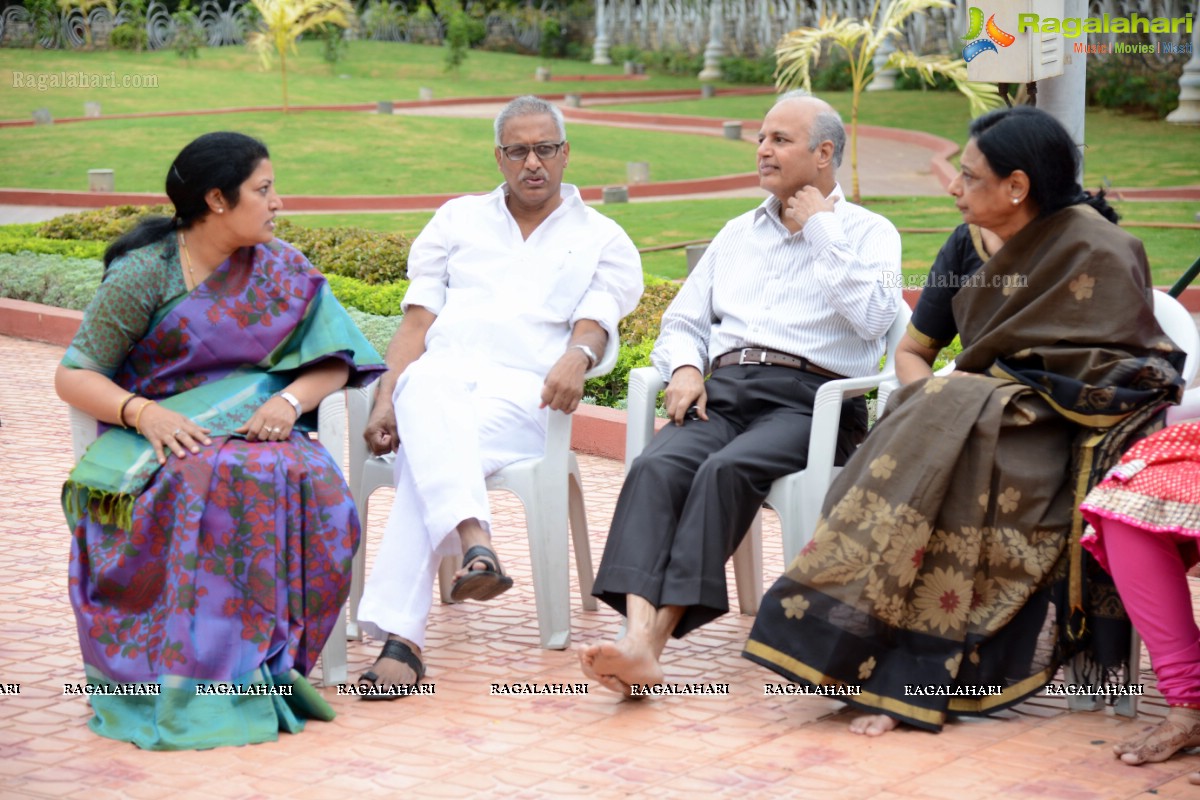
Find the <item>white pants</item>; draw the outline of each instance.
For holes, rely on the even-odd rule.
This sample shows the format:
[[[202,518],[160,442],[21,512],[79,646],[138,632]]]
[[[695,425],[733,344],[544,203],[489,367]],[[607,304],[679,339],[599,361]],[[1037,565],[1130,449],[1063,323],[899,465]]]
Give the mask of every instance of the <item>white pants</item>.
[[[516,461],[544,454],[546,409],[539,409],[543,378],[531,372],[492,365],[467,364],[465,359],[428,352],[406,369],[392,396],[401,446],[395,457],[396,495],[380,547],[367,581],[357,617],[366,632],[377,639],[393,633],[423,647],[435,576],[441,556],[462,553],[456,527],[463,521],[475,517],[490,534],[490,512],[485,485],[485,477]]]

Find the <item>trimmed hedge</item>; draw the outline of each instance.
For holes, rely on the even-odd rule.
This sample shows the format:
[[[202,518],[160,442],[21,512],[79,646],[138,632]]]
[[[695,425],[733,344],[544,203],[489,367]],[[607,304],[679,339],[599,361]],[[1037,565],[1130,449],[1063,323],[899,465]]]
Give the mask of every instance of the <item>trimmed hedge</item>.
[[[101,259],[105,248],[102,242],[66,240],[37,237],[35,224],[23,226],[7,226],[0,228],[0,253],[14,254],[23,253],[53,255],[84,259]],[[19,227],[27,230],[10,230]]]
[[[371,285],[357,279],[328,273],[326,278],[334,294],[344,306],[356,308],[373,315],[384,317],[398,317],[401,312],[401,303],[408,286],[408,281],[404,280],[382,285]]]
[[[407,279],[406,267],[410,241],[400,234],[384,234],[353,227],[305,228],[280,217],[275,230],[279,238],[295,245],[321,272],[355,278],[369,284],[385,284]],[[140,218],[148,214],[172,215],[173,207],[160,205],[151,207],[123,205],[64,215],[36,227],[36,236],[42,239],[75,240],[77,244],[88,243],[98,247],[101,254],[108,243],[132,229]],[[34,252],[56,252],[49,248]],[[67,255],[80,255],[76,253],[61,253]]]
[[[347,305],[346,310],[351,319],[367,339],[381,355],[385,354],[388,345],[403,318],[399,316],[382,316],[369,313]]]
[[[671,281],[662,281],[655,283],[648,283],[636,309],[620,323],[619,332],[622,345],[636,345],[646,340],[653,342],[657,337],[663,314],[683,284]]]
[[[173,207],[164,205],[152,206],[121,205],[102,208],[60,216],[42,224],[38,229],[38,235],[47,239],[82,240],[107,244],[132,229],[141,217],[150,214],[170,216],[174,213]]]
[[[99,260],[70,258],[54,255],[34,254],[26,252],[17,254],[0,254],[0,296],[80,311],[84,310],[96,293],[102,273],[102,264]]]
[[[306,228],[281,218],[276,227],[277,236],[295,246],[315,265],[324,272],[355,278],[369,284],[386,284],[407,279],[407,260],[411,242],[401,234],[385,234],[354,227]]]

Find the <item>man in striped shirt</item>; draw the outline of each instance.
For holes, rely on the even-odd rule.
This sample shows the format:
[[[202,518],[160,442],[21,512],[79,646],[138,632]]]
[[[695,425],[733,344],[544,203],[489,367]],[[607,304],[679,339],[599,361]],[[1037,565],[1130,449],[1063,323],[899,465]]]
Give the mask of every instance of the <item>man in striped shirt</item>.
[[[824,382],[837,377],[875,374],[885,346],[884,338],[900,306],[900,235],[886,219],[847,201],[836,179],[846,136],[840,116],[826,103],[800,92],[783,95],[763,119],[756,159],[761,185],[771,195],[757,208],[730,221],[716,237],[664,316],[651,361],[668,382],[664,404],[672,422],[634,463],[622,488],[593,594],[627,616],[627,636],[580,650],[582,671],[606,687],[630,696],[632,686],[662,683],[664,675],[659,659],[669,635],[680,637],[728,611],[724,564],[736,549],[775,479],[804,468],[815,393]],[[866,435],[865,404],[856,398],[844,406],[836,451],[843,461]]]

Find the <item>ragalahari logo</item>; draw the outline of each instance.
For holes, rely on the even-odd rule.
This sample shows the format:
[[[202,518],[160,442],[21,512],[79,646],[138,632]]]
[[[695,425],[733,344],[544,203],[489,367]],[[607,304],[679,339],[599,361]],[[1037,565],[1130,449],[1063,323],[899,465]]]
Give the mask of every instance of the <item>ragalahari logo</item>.
[[[1015,36],[1004,31],[996,24],[994,14],[989,17],[984,25],[984,11],[977,7],[969,7],[968,32],[961,40],[968,42],[962,50],[963,59],[968,62],[988,51],[999,53],[997,46],[1008,48],[1015,40]],[[986,33],[986,38],[980,38],[980,33]]]

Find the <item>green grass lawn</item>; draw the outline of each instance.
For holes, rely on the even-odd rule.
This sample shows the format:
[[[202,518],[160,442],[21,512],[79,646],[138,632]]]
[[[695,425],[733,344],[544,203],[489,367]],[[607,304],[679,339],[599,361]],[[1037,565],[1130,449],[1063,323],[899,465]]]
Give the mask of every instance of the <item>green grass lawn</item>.
[[[755,198],[735,198],[597,205],[596,209],[621,224],[639,248],[710,238],[731,218],[758,205]],[[925,275],[952,228],[962,221],[949,199],[924,197],[900,198],[866,198],[863,205],[888,218],[902,231],[903,268],[910,281]],[[1156,284],[1170,286],[1200,254],[1200,247],[1195,229],[1158,229],[1129,226],[1130,232],[1144,241]],[[433,215],[429,211],[393,214],[292,215],[288,218],[304,226],[354,225],[374,230],[399,232],[414,238]],[[1199,207],[1195,203],[1173,202],[1117,202],[1113,203],[1126,222],[1192,222]],[[678,279],[686,274],[686,253],[682,248],[643,254],[643,269],[651,277]],[[925,233],[905,231],[912,228],[943,228],[947,230]]]
[[[30,119],[33,108],[48,108],[56,118],[82,116],[84,101],[100,101],[103,113],[116,113],[281,105],[282,99],[278,65],[264,71],[257,56],[242,47],[202,48],[200,58],[190,64],[170,50],[136,54],[118,51],[53,51],[0,48],[0,119]],[[681,88],[700,90],[696,78],[653,76],[643,81],[586,82],[568,81],[536,82],[535,68],[547,65],[553,75],[567,76],[622,73],[621,66],[598,67],[589,63],[471,50],[457,74],[443,71],[444,50],[438,46],[354,40],[345,59],[333,68],[322,60],[320,42],[301,42],[299,56],[288,58],[289,105],[371,103],[383,100],[417,100],[419,87],[432,88],[435,98],[553,92]],[[114,75],[119,84],[125,75],[157,79],[157,88],[52,89],[13,88],[13,74],[80,72]]]
[[[117,191],[162,191],[166,170],[181,146],[203,132],[230,128],[262,138],[271,149],[279,188],[283,194],[349,195],[484,192],[502,180],[494,159],[492,122],[485,119],[419,117],[353,112],[255,113],[229,115],[166,117],[152,120],[120,119],[75,124],[0,130],[0,180],[5,186],[86,191],[88,169],[114,168]],[[754,144],[689,134],[576,125],[568,127],[572,150],[566,179],[582,186],[625,183],[627,161],[650,161],[654,180],[677,180],[751,171],[753,167]]]
[[[1200,126],[1184,126],[1103,109],[1087,109],[1085,121],[1084,185],[1093,188],[1105,185],[1128,187],[1152,187],[1200,184]],[[966,100],[954,92],[901,92],[867,92],[861,99],[860,123],[930,132],[961,145],[966,139],[970,116]],[[654,103],[654,112],[737,119],[760,120],[773,102],[771,96],[723,97],[719,96],[706,100],[682,101]],[[834,106],[848,123],[850,112],[850,92],[819,94]],[[603,107],[616,110],[649,111],[645,104],[630,103]]]

